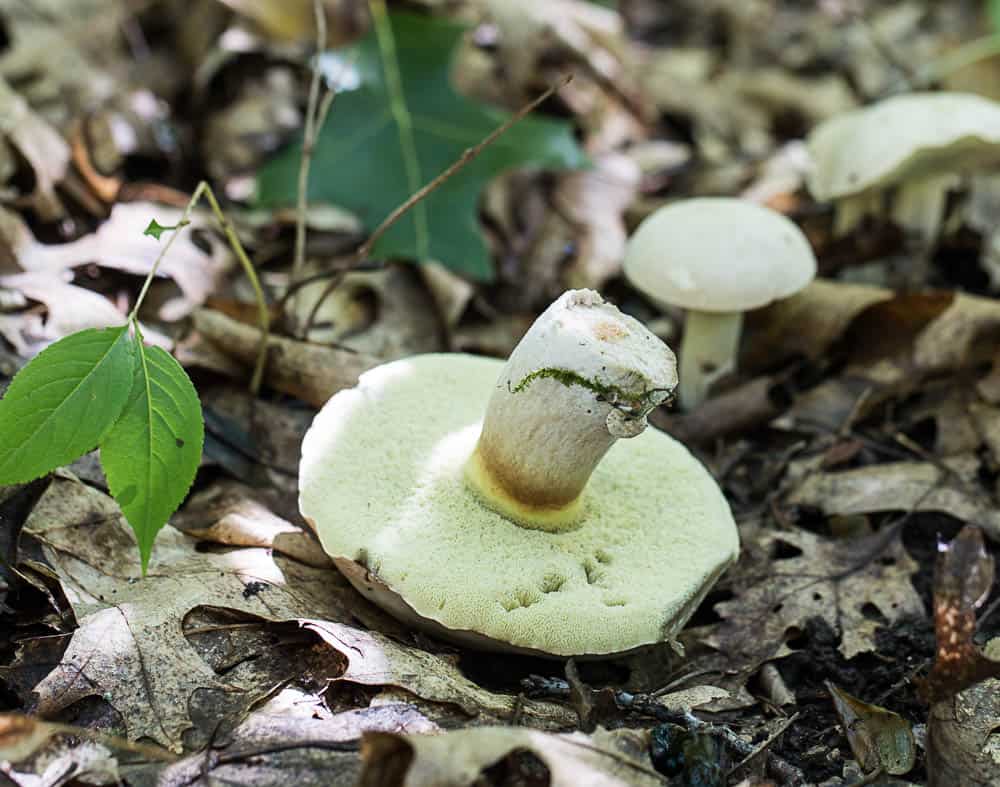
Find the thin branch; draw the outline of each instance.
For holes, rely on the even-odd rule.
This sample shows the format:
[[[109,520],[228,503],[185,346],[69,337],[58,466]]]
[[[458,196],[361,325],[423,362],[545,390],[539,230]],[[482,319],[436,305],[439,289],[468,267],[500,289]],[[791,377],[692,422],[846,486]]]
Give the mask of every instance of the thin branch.
[[[466,149],[456,161],[431,181],[421,188],[390,214],[374,231],[367,240],[359,249],[356,256],[360,260],[366,258],[377,241],[410,210],[479,155],[498,138],[540,105],[557,91],[572,81],[572,74],[568,74],[518,111],[474,147]]]
[[[296,279],[300,273],[305,261],[306,223],[309,173],[319,125],[317,121],[320,89],[322,78],[319,57],[326,47],[327,41],[327,31],[326,16],[321,0],[314,0],[313,4],[317,31],[316,44],[316,60],[313,64],[305,120],[304,135],[298,175],[294,255],[292,271],[292,281]]]
[[[258,309],[258,322],[260,333],[259,347],[250,385],[251,394],[256,395],[260,388],[266,363],[268,342],[270,330],[270,316],[263,290],[254,266],[247,255],[231,223],[221,209],[210,186],[204,180],[199,186],[200,191],[204,186],[204,193],[219,224],[253,288]]]

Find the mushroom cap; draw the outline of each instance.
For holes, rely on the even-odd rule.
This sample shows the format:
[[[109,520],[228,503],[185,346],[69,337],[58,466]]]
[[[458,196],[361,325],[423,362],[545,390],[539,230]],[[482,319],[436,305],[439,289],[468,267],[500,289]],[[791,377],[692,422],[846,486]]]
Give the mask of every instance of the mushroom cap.
[[[978,95],[946,92],[926,93],[917,92],[888,98],[869,106],[835,116],[817,126],[809,135],[808,146],[814,163],[808,182],[809,191],[818,200],[827,201],[888,187],[907,179],[962,172],[1000,162],[1000,104]]]
[[[583,493],[583,518],[574,530],[551,532],[522,528],[481,503],[464,479],[464,467],[479,438],[484,408],[504,366],[501,361],[460,354],[427,354],[382,365],[363,374],[357,387],[335,394],[316,417],[303,442],[300,476],[300,510],[316,531],[323,546],[357,588],[394,615],[461,642],[488,649],[562,656],[600,656],[617,654],[673,638],[724,569],[735,559],[739,548],[738,533],[725,498],[707,471],[681,444],[655,429],[613,445],[596,469]]]
[[[740,312],[762,306],[800,291],[816,276],[816,260],[810,244],[794,222],[770,209],[738,198],[696,198],[671,203],[655,211],[642,222],[629,241],[624,264],[625,275],[633,285],[657,302],[705,312]]]

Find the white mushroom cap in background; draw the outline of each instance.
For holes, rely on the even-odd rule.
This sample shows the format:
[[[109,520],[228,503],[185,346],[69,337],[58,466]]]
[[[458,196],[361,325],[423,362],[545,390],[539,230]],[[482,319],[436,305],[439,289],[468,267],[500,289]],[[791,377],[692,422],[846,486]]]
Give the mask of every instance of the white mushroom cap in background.
[[[629,241],[624,264],[625,275],[633,285],[656,302],[704,312],[740,312],[760,307],[799,291],[816,276],[816,260],[809,242],[793,221],[771,209],[738,198],[696,198],[671,203],[657,210],[642,222]]]
[[[808,180],[809,191],[819,201],[837,200],[871,190],[882,190],[908,179],[923,179],[937,175],[963,173],[981,167],[1000,164],[1000,103],[974,94],[943,92],[923,92],[894,96],[869,106],[838,115],[820,124],[810,134],[807,141],[814,168]]]
[[[742,313],[796,293],[815,277],[817,263],[808,240],[794,223],[781,214],[752,202],[734,198],[697,198],[670,203],[645,218],[629,241],[623,270],[630,283],[660,305],[680,306],[688,310],[680,353],[679,403],[683,409],[693,409],[705,400],[713,383],[735,368],[742,326]]]
[[[460,354],[430,354],[394,362],[365,373],[356,388],[337,393],[320,412],[304,439],[300,472],[300,509],[356,588],[399,617],[453,639],[495,649],[563,656],[612,655],[662,641],[671,641],[739,549],[738,533],[726,500],[706,469],[680,443],[653,429],[611,446],[582,492],[580,521],[574,528],[556,533],[522,527],[485,505],[465,480],[465,467],[479,440],[484,411],[505,365],[502,361]]]

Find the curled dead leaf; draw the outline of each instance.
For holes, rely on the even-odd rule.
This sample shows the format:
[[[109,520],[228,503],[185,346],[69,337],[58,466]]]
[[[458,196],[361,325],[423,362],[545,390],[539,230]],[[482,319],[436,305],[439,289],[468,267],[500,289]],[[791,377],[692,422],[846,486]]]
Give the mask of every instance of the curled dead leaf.
[[[902,775],[909,772],[914,766],[916,758],[916,745],[910,723],[897,714],[884,708],[863,702],[828,681],[826,685],[855,757],[866,774],[881,772],[893,775]]]

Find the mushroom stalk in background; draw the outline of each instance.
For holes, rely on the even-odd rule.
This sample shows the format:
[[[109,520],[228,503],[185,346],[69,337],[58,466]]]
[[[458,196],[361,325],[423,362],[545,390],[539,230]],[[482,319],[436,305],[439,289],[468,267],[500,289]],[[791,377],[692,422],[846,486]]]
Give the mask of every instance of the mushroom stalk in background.
[[[685,318],[684,334],[680,348],[680,381],[678,397],[681,408],[685,410],[693,409],[706,399],[711,385],[717,380],[735,370],[742,329],[743,312],[716,312],[689,310]]]
[[[872,105],[832,117],[811,131],[807,143],[814,166],[807,185],[816,201],[835,203],[834,233],[841,236],[850,232],[866,215],[882,213],[883,196],[893,189],[890,217],[908,234],[913,248],[925,262],[938,239],[948,192],[966,175],[1000,163],[1000,104],[978,95],[951,92],[917,93],[889,97]]]
[[[539,317],[511,354],[487,407],[482,432],[466,471],[471,484],[490,506],[525,527],[556,531],[569,527],[580,518],[580,495],[598,463],[617,439],[637,436],[646,428],[646,414],[669,398],[677,384],[675,354],[642,324],[606,303],[593,291],[581,290],[565,293]]]
[[[692,410],[705,400],[714,381],[735,370],[741,334],[743,312],[791,295],[805,287],[816,275],[816,260],[809,243],[797,226],[782,214],[748,201],[731,198],[699,198],[674,202],[654,212],[643,221],[629,241],[623,271],[632,285],[660,306],[680,306],[687,310],[680,355],[679,403],[683,410]]]

